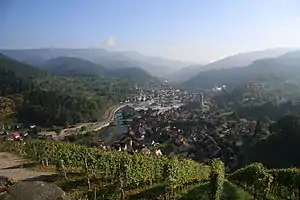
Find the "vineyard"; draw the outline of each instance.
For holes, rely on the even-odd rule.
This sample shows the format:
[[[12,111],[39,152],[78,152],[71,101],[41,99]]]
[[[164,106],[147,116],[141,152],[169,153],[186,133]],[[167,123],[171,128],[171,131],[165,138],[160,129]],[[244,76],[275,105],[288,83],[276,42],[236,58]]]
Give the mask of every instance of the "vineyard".
[[[109,186],[115,186],[114,192],[118,191],[117,196],[106,198],[102,197],[101,199],[154,199],[192,199],[191,194],[198,199],[220,200],[231,199],[299,199],[300,195],[300,180],[299,169],[284,169],[268,170],[261,164],[255,163],[238,170],[231,174],[225,175],[224,164],[218,159],[212,160],[206,165],[187,159],[172,157],[158,157],[136,154],[132,155],[122,152],[102,150],[95,148],[68,143],[49,141],[33,140],[24,142],[0,142],[0,151],[10,152],[35,160],[44,165],[50,165],[55,166],[55,170],[59,174],[61,182],[70,184],[70,180],[76,175],[80,174],[80,180],[81,188],[88,192],[88,199],[99,199],[95,197],[100,192]],[[141,197],[141,193],[146,191],[150,194]],[[241,193],[242,197],[236,197],[237,193]],[[136,198],[129,198],[132,196]]]
[[[174,191],[178,191],[193,183],[205,181],[209,181],[210,177],[210,167],[193,161],[188,159],[161,157],[146,156],[138,154],[132,155],[123,152],[111,151],[107,151],[68,143],[47,141],[33,140],[25,142],[4,142],[0,143],[0,151],[11,152],[51,165],[55,165],[58,173],[63,175],[68,180],[69,174],[80,173],[85,175],[88,189],[91,189],[91,181],[102,176],[110,180],[111,184],[117,184],[123,193],[125,188],[132,187],[136,188],[154,185],[162,182],[166,190],[165,195],[174,195]]]
[[[255,199],[284,199],[289,200],[300,199],[300,170],[296,168],[282,169],[275,169],[269,170],[265,168],[262,164],[258,163],[254,163],[244,168],[240,169],[233,173],[228,176],[228,179],[232,182],[240,186],[250,193]]]

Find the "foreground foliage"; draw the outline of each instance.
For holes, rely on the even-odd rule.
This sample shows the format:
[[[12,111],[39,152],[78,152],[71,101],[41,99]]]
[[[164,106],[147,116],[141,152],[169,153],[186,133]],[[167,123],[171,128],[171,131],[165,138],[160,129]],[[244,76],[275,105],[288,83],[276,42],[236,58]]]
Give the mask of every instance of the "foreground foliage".
[[[283,169],[276,169],[270,170],[266,169],[263,165],[258,163],[254,163],[244,168],[240,169],[233,173],[228,177],[230,181],[242,187],[256,198],[261,199],[288,199],[292,200],[300,198],[300,193],[299,189],[300,183],[300,170],[295,168]]]
[[[114,190],[114,199],[123,198],[126,196],[133,199],[138,199],[144,195],[149,196],[160,196],[169,199],[190,199],[191,195],[197,196],[201,195],[201,199],[217,200],[228,199],[270,199],[299,199],[300,195],[299,191],[300,181],[300,170],[296,168],[282,169],[275,169],[269,170],[259,163],[254,163],[238,170],[227,176],[227,181],[225,178],[224,164],[218,159],[210,161],[210,166],[198,163],[191,160],[174,157],[157,157],[138,154],[132,155],[122,152],[102,150],[85,146],[77,145],[71,143],[37,140],[32,140],[24,142],[0,142],[0,151],[11,152],[34,159],[42,163],[56,165],[56,169],[60,177],[64,177],[65,181],[58,183],[63,184],[71,181],[72,177],[77,174],[80,175],[81,187],[90,192],[94,191],[98,194],[98,190],[109,185],[116,187],[119,190]],[[200,194],[195,194],[196,191],[204,191]],[[100,178],[103,186],[98,185]],[[239,187],[243,188],[245,191],[241,190]],[[250,197],[247,192],[252,196]]]

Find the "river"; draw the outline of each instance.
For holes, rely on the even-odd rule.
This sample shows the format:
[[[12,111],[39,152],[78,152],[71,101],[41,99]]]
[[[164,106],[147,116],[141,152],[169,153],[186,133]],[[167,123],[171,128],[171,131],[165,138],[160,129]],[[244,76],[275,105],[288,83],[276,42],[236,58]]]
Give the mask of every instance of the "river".
[[[104,128],[103,132],[100,136],[103,141],[106,145],[110,145],[111,144],[115,141],[123,134],[127,132],[129,125],[124,124],[123,122],[129,119],[123,119],[122,114],[122,110],[125,108],[120,108],[115,114],[114,119],[112,123],[112,125],[110,125]]]

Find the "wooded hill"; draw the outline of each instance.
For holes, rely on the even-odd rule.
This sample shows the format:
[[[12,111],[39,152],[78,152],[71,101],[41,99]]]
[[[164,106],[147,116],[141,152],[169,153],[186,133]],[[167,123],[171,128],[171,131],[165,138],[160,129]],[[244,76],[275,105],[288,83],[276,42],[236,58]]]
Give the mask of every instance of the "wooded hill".
[[[95,121],[99,119],[108,106],[117,103],[126,99],[127,95],[133,91],[133,86],[138,83],[142,84],[152,79],[151,76],[142,80],[145,82],[137,82],[131,78],[122,77],[118,74],[116,77],[93,74],[82,74],[62,73],[65,75],[56,75],[51,72],[36,68],[20,62],[11,59],[3,55],[0,55],[0,97],[2,117],[1,122],[17,121],[23,123],[31,123],[43,126],[61,125],[66,126],[66,125],[81,122]],[[80,65],[80,61],[71,66]]]

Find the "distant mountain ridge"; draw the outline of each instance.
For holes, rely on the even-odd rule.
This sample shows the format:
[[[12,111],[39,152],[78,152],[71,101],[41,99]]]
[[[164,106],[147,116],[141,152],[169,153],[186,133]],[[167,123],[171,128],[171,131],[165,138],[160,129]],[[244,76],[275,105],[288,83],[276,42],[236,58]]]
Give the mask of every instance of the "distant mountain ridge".
[[[104,67],[108,69],[132,68],[140,68],[145,70],[154,76],[170,79],[172,81],[182,82],[194,77],[201,72],[214,69],[225,69],[239,67],[244,67],[259,59],[276,57],[284,54],[296,49],[297,48],[287,48],[267,49],[267,50],[242,53],[224,58],[215,62],[210,63],[206,65],[195,65],[187,62],[175,61],[157,57],[145,56],[139,53],[132,51],[109,51],[105,49],[83,49],[43,48],[41,49],[13,50],[0,50],[1,53],[13,59],[35,66],[41,66],[48,60],[60,57],[72,57],[82,59]]]
[[[160,66],[167,66],[172,67],[172,70],[177,70],[183,67],[193,64],[192,62],[187,62],[171,60],[156,56],[145,56],[137,52],[131,51],[122,51],[121,53],[126,56],[132,59],[140,61],[149,63],[153,65]]]
[[[269,75],[274,74],[283,75],[284,74],[294,78],[300,76],[300,51],[294,51],[292,52],[288,52],[275,58],[266,58],[253,61],[251,64],[245,67],[241,67],[222,69],[215,69],[203,71],[194,77],[183,83],[186,88],[194,89],[198,89],[202,88],[206,89],[208,88],[212,88],[217,85],[225,84],[230,87],[235,87],[239,85],[244,84],[251,81],[254,81],[264,76],[271,76]]]
[[[296,50],[298,48],[277,48],[273,49],[268,49],[264,50],[241,53],[235,55],[229,56],[206,65],[201,68],[201,71],[216,69],[223,69],[239,67],[244,67],[248,65],[249,65],[256,60],[267,58],[274,58],[285,54],[292,51]]]
[[[149,73],[142,69],[135,67],[127,67],[129,68],[124,68],[109,70],[106,73],[107,76],[115,77],[118,78],[125,79],[132,82],[143,83],[154,81],[157,81],[157,79],[156,79],[149,74]]]
[[[245,67],[249,65],[256,60],[267,58],[273,58],[294,50],[298,48],[276,48],[274,49],[268,49],[259,51],[255,51],[243,53],[241,53],[223,58],[205,65],[191,65],[189,66],[176,71],[173,73],[167,76],[171,81],[181,82],[188,81],[188,80],[193,78],[194,76],[196,80],[197,74],[198,74],[202,72],[217,69],[225,69],[241,67]]]
[[[137,67],[143,69],[147,71],[153,75],[162,77],[176,69],[187,66],[191,63],[186,63],[179,61],[173,61],[159,57],[155,57],[145,56],[136,52],[128,51],[109,51],[105,49],[77,49],[43,48],[41,49],[36,49],[14,50],[0,50],[0,54],[1,53],[11,58],[34,66],[38,66],[50,59],[61,57],[74,57],[82,59],[98,64],[102,65],[107,68],[116,68]]]
[[[85,76],[92,76],[105,77],[118,78],[133,82],[140,83],[145,83],[150,82],[156,80],[148,72],[143,69],[135,67],[118,68],[114,69],[108,69],[103,66],[99,64],[96,64],[92,62],[78,58],[72,57],[60,57],[48,60],[40,66],[41,68],[52,72],[56,74],[70,75]]]
[[[194,76],[199,72],[200,72],[202,68],[205,65],[190,65],[192,66],[185,67],[176,71],[173,73],[167,76],[167,80],[168,79],[173,82],[183,82],[188,80]]]
[[[10,58],[0,53],[0,70],[6,70],[8,71],[12,70],[17,75],[24,78],[31,78],[37,76],[44,76],[48,73],[45,71],[17,61]]]
[[[81,59],[74,57],[59,57],[48,60],[39,66],[43,69],[51,71],[58,74],[82,75],[103,75],[106,73],[107,69],[104,67],[100,65],[98,65],[89,61]]]

